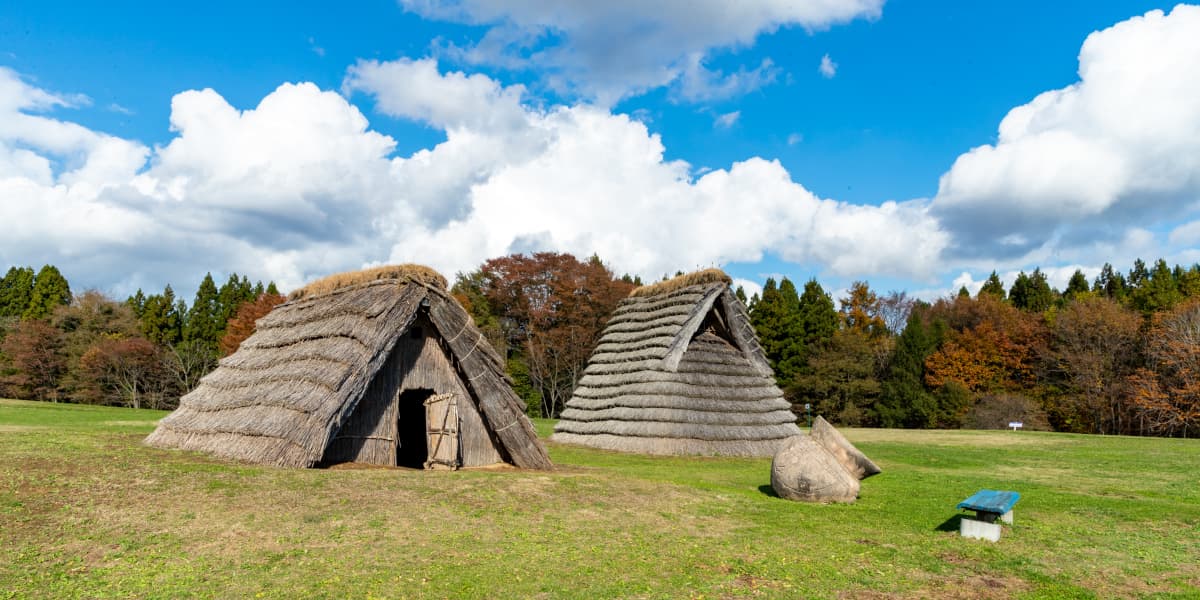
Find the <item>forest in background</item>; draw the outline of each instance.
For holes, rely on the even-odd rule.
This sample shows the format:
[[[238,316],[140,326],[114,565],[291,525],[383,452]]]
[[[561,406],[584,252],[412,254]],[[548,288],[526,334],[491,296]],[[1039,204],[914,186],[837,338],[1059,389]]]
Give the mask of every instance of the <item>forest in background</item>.
[[[818,414],[846,426],[925,428],[1000,428],[1019,420],[1026,428],[1088,433],[1196,437],[1200,432],[1200,265],[1171,267],[1162,259],[1149,266],[1140,259],[1124,274],[1107,264],[1092,282],[1077,270],[1064,291],[1051,288],[1041,270],[1020,274],[1007,290],[995,272],[974,297],[966,290],[931,303],[911,299],[903,292],[881,293],[858,281],[837,301],[813,278],[799,289],[789,279],[767,281],[760,296],[735,291],[746,305],[778,382],[800,419]],[[168,409],[253,331],[254,321],[284,299],[272,283],[265,286],[233,273],[219,288],[210,274],[204,278],[190,307],[167,286],[162,292],[118,301],[91,290],[75,294],[57,269],[49,265],[36,272],[30,267],[11,267],[0,285],[0,396]],[[582,261],[568,254],[546,252],[489,259],[473,272],[457,274],[451,290],[505,360],[515,388],[533,416],[557,417],[568,400],[612,310],[641,280],[615,274],[596,255]]]

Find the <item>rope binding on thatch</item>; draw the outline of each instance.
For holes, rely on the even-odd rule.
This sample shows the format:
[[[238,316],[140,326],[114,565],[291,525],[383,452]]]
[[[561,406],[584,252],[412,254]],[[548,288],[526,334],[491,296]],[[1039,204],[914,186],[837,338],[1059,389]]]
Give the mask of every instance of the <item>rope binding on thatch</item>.
[[[416,264],[400,264],[398,265],[388,265],[367,269],[334,274],[317,280],[292,292],[289,296],[289,300],[296,300],[325,294],[356,285],[379,280],[412,280],[442,290],[447,290],[447,281],[441,274],[429,267]]]
[[[728,285],[732,283],[732,279],[720,269],[711,268],[681,275],[665,281],[636,288],[630,292],[629,297],[642,297],[670,293],[691,286],[722,282]]]

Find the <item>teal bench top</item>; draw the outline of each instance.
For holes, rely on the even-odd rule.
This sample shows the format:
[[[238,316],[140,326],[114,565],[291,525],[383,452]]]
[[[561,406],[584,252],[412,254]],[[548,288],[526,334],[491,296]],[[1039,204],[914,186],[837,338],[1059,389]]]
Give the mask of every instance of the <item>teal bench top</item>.
[[[983,489],[957,504],[957,508],[1002,515],[1010,511],[1020,498],[1019,492],[1011,491],[999,491]]]

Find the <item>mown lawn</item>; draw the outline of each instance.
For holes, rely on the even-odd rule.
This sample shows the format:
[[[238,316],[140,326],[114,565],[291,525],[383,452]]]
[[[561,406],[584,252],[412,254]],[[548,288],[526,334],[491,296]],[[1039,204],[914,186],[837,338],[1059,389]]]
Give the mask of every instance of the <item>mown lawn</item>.
[[[396,469],[291,470],[226,463],[197,454],[146,448],[139,444],[162,412],[0,400],[0,598],[195,597],[345,598],[540,597],[1063,598],[1200,597],[1200,441],[1064,435],[1027,432],[842,431],[885,471],[865,482],[856,505],[808,505],[781,500],[769,492],[769,459],[651,458],[548,444],[556,472],[494,470],[427,472]],[[954,504],[984,487],[1019,490],[1015,523],[996,544],[959,538]],[[548,435],[552,422],[538,422],[540,433]]]

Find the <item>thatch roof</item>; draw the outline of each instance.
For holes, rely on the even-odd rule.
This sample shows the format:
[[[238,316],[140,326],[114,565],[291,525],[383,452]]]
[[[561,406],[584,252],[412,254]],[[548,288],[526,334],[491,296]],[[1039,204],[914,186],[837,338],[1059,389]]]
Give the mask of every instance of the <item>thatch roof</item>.
[[[379,278],[381,270],[331,277],[315,291],[311,285],[295,299],[280,305],[258,322],[256,330],[233,355],[222,359],[217,369],[202,379],[199,386],[181,399],[180,408],[162,420],[145,442],[154,446],[204,451],[228,458],[282,466],[308,467],[320,462],[332,436],[348,418],[398,342],[423,310],[438,333],[443,345],[496,440],[499,451],[521,468],[550,468],[550,462],[504,372],[502,362],[463,309],[444,289],[444,279],[428,268],[390,268],[391,277]]]
[[[756,338],[744,306],[729,289],[729,277],[719,270],[708,270],[635,290],[614,312],[558,425],[551,440],[617,450],[657,454],[703,454],[771,456],[784,439],[800,433],[790,406],[773,380],[773,373]]]

